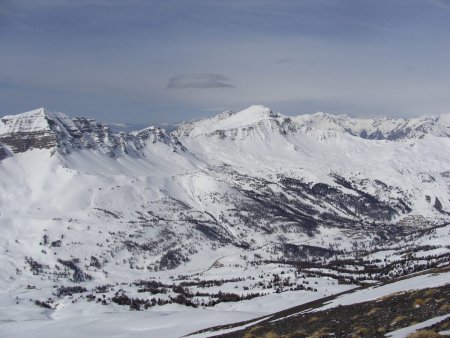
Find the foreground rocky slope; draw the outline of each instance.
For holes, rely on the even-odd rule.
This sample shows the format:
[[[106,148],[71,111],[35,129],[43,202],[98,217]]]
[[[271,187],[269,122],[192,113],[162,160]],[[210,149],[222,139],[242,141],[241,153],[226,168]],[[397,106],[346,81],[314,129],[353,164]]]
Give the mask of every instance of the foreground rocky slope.
[[[396,283],[408,284],[408,278],[378,287],[388,289],[392,287],[392,291],[374,299],[365,299],[364,294],[372,292],[372,288],[348,291],[339,295],[325,298],[267,316],[249,323],[238,323],[233,325],[217,327],[203,331],[213,337],[243,337],[247,338],[268,337],[292,338],[321,337],[369,337],[402,336],[399,332],[414,333],[414,329],[403,329],[415,325],[419,329],[429,329],[428,331],[435,334],[428,337],[450,337],[450,285],[420,289],[404,290],[400,292],[394,292]],[[350,298],[357,293],[361,294],[349,302],[345,302],[346,297]],[[436,269],[432,272],[438,273],[449,269]],[[438,332],[447,332],[448,334],[439,335]]]

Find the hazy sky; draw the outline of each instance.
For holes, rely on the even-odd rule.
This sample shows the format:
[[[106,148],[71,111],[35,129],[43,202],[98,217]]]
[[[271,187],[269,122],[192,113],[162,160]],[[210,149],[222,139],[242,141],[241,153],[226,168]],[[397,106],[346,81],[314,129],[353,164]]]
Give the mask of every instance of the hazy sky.
[[[186,120],[209,115],[225,110],[238,110],[252,104],[264,104],[278,111],[290,114],[317,112],[346,113],[354,116],[379,115],[412,116],[450,112],[450,0],[125,0],[0,0],[0,115],[12,114],[44,106],[52,110],[95,117],[105,121],[150,123]]]

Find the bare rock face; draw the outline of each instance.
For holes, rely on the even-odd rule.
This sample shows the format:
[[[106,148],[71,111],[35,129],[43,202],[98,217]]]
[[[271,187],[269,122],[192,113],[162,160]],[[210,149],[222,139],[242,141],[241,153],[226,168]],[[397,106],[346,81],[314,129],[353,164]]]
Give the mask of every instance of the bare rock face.
[[[442,212],[442,204],[438,198],[436,196],[434,204],[434,208],[437,209],[437,210]]]
[[[8,157],[8,154],[6,150],[2,144],[0,144],[0,161],[1,161],[7,157]]]
[[[0,119],[0,142],[1,142],[9,146],[14,153],[23,152],[35,148],[51,148],[57,146],[57,137],[52,131],[51,125],[55,125],[58,120],[56,116],[51,116],[48,112],[43,109],[38,109],[33,111],[13,116],[6,116]]]
[[[122,154],[126,154],[137,157],[142,156],[141,150],[148,143],[162,142],[174,148],[184,149],[179,141],[173,136],[158,128],[148,128],[136,134],[121,132],[113,132],[108,126],[93,119],[81,117],[71,119],[63,113],[54,113],[42,108],[24,113],[0,118],[0,142],[10,147],[13,153],[19,153],[34,149],[56,149],[63,154],[67,154],[79,149],[89,149],[98,151],[107,156],[114,157]]]

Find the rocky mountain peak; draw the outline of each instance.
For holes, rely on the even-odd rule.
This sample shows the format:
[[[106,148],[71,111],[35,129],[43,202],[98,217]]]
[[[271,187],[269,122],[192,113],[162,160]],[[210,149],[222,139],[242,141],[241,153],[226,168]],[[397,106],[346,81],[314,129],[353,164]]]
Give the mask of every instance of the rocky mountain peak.
[[[21,114],[5,116],[0,119],[0,142],[10,148],[13,153],[19,153],[34,149],[55,149],[64,155],[78,149],[86,149],[95,150],[105,155],[114,157],[120,154],[132,154],[138,156],[142,155],[141,150],[149,139],[152,143],[161,142],[173,147],[182,146],[178,140],[163,129],[157,128],[149,128],[137,133],[118,132],[113,130],[107,125],[92,118],[78,117],[71,119],[67,114],[51,112],[44,107]]]
[[[261,120],[278,117],[281,115],[275,113],[269,108],[262,105],[253,105],[245,109],[234,114],[233,113],[234,118],[244,124],[251,124],[257,122]]]
[[[50,130],[49,120],[55,117],[54,115],[44,108],[39,108],[31,111],[15,115],[4,116],[0,120],[0,135],[15,133],[37,132],[46,130]]]
[[[14,153],[26,151],[35,148],[52,148],[58,145],[60,140],[70,137],[72,133],[77,133],[77,128],[66,114],[58,113],[53,113],[43,108],[39,108],[25,113],[14,115],[5,116],[0,119],[0,141],[11,148]]]
[[[188,135],[194,137],[201,135],[211,135],[222,134],[226,131],[236,130],[259,124],[265,121],[271,121],[283,117],[279,114],[275,113],[269,108],[262,105],[253,105],[239,112],[226,111],[211,118],[206,118],[191,122],[185,123],[178,128],[177,133],[179,135]]]

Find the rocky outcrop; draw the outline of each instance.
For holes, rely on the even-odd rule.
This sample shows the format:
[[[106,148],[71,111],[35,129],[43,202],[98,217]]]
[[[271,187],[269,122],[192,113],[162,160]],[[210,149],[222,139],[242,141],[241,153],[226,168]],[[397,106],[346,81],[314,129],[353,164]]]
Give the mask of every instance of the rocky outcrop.
[[[146,143],[150,142],[151,143],[158,143],[156,142],[164,143],[171,146],[175,150],[177,147],[181,150],[185,151],[186,149],[179,140],[175,134],[166,132],[165,130],[157,127],[151,126],[140,131],[135,134],[138,139]]]
[[[96,150],[107,156],[114,157],[124,153],[137,157],[142,156],[142,149],[149,143],[161,142],[167,144],[175,150],[178,148],[184,150],[184,148],[177,138],[168,133],[163,129],[151,127],[136,133],[116,132],[111,130],[106,124],[100,123],[91,118],[80,117],[71,119],[66,114],[50,112],[43,108],[16,115],[6,116],[0,119],[0,142],[9,146],[13,153],[19,153],[34,149],[57,149],[60,153],[67,154],[79,149]]]
[[[0,145],[0,161],[1,161],[7,157],[8,157],[8,155],[7,151],[1,143]]]
[[[57,146],[57,137],[52,131],[51,124],[57,124],[55,115],[53,120],[48,113],[43,109],[39,109],[31,112],[12,116],[6,116],[0,119],[0,142],[1,142],[9,146],[14,153],[23,152],[35,148],[51,148]]]

